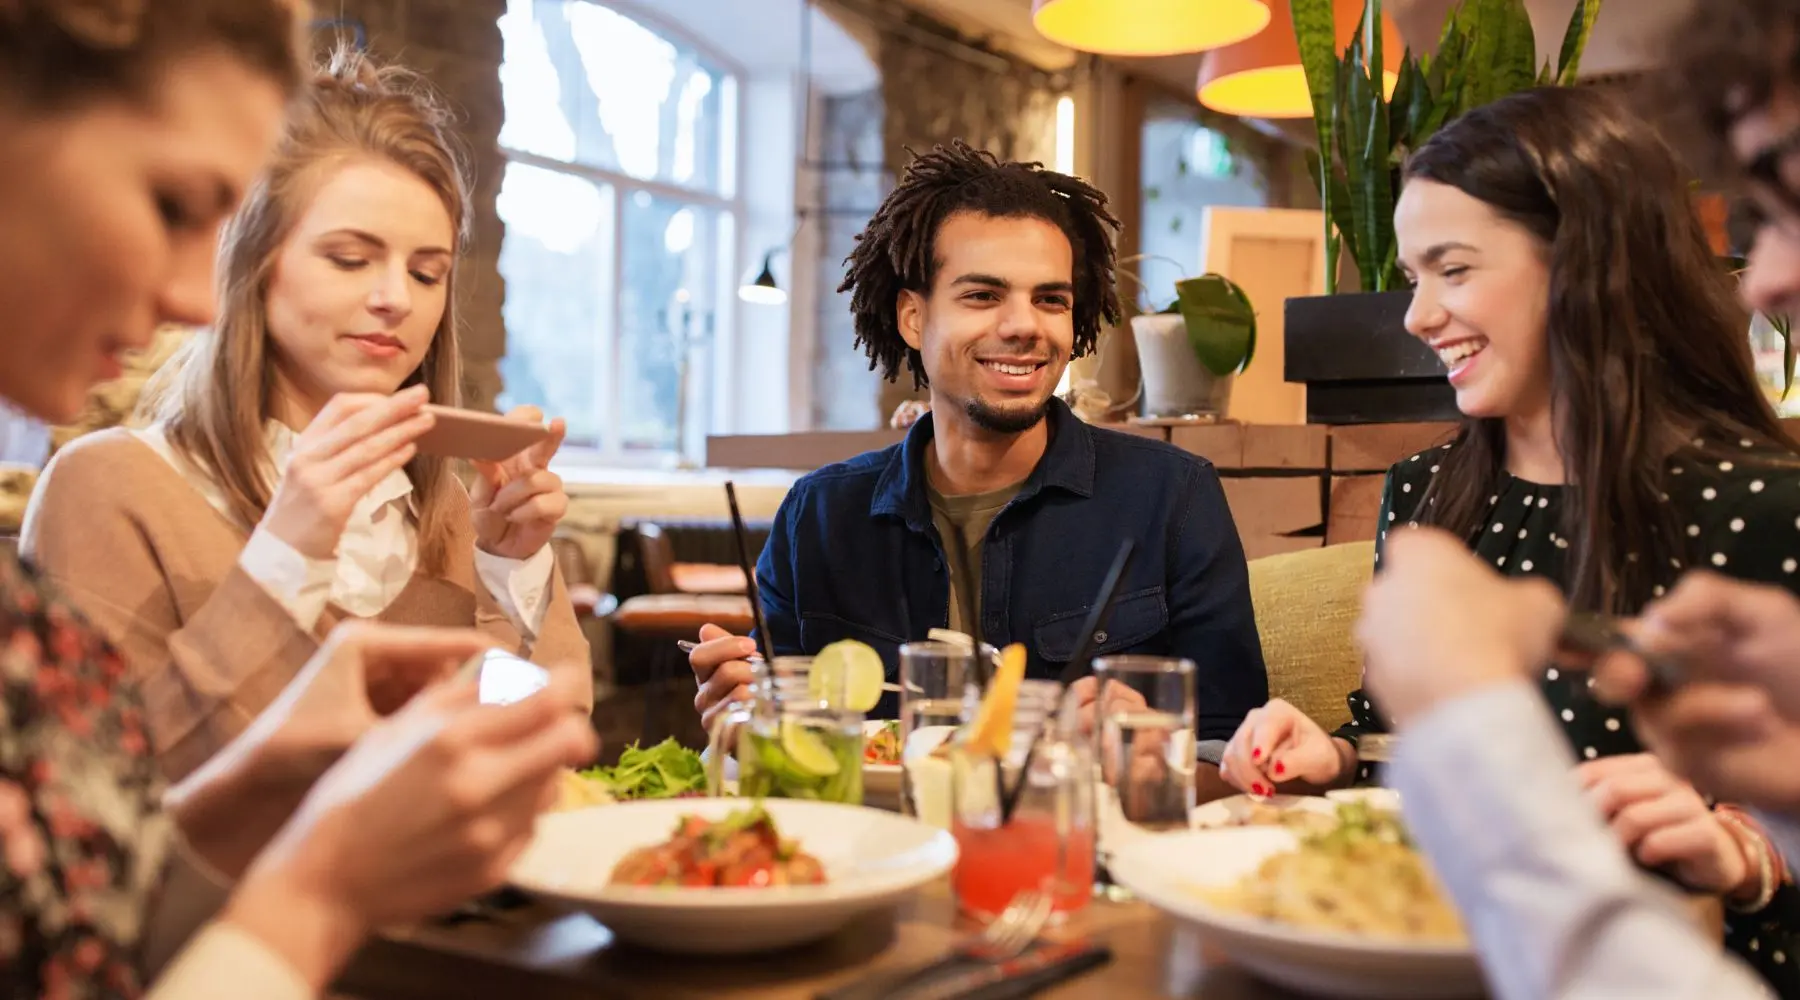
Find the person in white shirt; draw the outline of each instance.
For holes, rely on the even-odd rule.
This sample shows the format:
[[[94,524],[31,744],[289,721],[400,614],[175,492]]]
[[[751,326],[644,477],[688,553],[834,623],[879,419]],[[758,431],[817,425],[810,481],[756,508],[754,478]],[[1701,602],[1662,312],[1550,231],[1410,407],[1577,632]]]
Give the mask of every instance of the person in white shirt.
[[[148,692],[152,741],[169,777],[187,775],[251,722],[340,620],[482,628],[504,647],[592,684],[589,651],[548,544],[569,502],[549,465],[564,428],[552,420],[550,440],[500,464],[478,463],[471,496],[444,458],[417,454],[414,441],[434,423],[423,403],[456,404],[461,383],[455,289],[469,218],[467,186],[448,115],[417,75],[339,51],[294,108],[270,166],[222,237],[220,311],[153,378],[140,405],[149,425],[88,434],[60,450],[40,478],[22,533],[22,550],[118,644]],[[543,415],[527,407],[510,416],[538,423]]]
[[[1533,578],[1503,578],[1447,532],[1423,528],[1390,532],[1382,571],[1367,593],[1357,634],[1367,653],[1366,682],[1396,722],[1398,739],[1385,779],[1399,791],[1409,826],[1461,910],[1497,1000],[1628,997],[1638,1000],[1736,1000],[1773,995],[1757,975],[1697,928],[1679,895],[1635,865],[1611,827],[1604,800],[1582,785],[1535,679],[1556,652],[1567,608],[1553,586]],[[1800,797],[1770,796],[1768,785],[1751,781],[1716,782],[1715,770],[1692,764],[1725,753],[1739,753],[1738,766],[1769,773],[1794,774],[1792,750],[1800,746],[1800,698],[1779,717],[1767,697],[1760,700],[1763,722],[1784,738],[1749,744],[1725,727],[1677,729],[1689,752],[1663,757],[1664,764],[1710,793],[1781,812],[1764,818],[1769,837],[1784,854],[1800,849],[1791,821],[1800,817]],[[1800,657],[1800,606],[1783,594],[1795,644],[1785,661],[1763,655],[1758,672],[1746,666],[1756,647],[1724,640],[1707,655],[1683,656],[1697,683],[1662,699],[1638,697],[1633,721],[1648,744],[1665,753],[1668,718],[1699,714],[1717,721],[1715,677],[1762,684]],[[1684,584],[1644,612],[1644,621],[1691,619],[1695,591]],[[1633,665],[1623,658],[1600,665],[1614,696],[1632,693]],[[1749,592],[1755,586],[1712,579],[1711,585]],[[1747,718],[1740,704],[1733,722]]]
[[[168,795],[146,734],[144,692],[113,647],[40,573],[0,546],[0,974],[6,997],[306,1000],[318,997],[373,928],[442,912],[499,883],[555,790],[560,769],[591,758],[595,736],[574,710],[586,695],[573,675],[512,706],[478,705],[476,683],[441,677],[494,641],[475,629],[425,629],[355,623],[337,629],[293,671],[254,724]],[[71,421],[123,352],[148,346],[159,323],[210,323],[216,232],[268,159],[288,102],[301,87],[306,10],[291,0],[20,0],[0,5],[0,289],[0,401],[52,425]],[[211,911],[234,879],[224,910],[153,984],[142,960],[161,963]],[[376,697],[402,706],[383,719]]]

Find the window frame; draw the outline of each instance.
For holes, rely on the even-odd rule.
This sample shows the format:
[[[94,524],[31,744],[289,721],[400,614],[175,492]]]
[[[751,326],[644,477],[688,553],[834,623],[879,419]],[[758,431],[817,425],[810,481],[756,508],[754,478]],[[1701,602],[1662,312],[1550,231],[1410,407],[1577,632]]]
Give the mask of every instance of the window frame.
[[[674,21],[631,0],[562,0],[562,5],[583,4],[604,8],[634,21],[670,43],[691,50],[716,67],[723,77],[719,178],[715,186],[731,192],[686,187],[665,180],[638,178],[622,171],[540,155],[496,144],[504,162],[569,175],[607,188],[612,220],[610,274],[595,274],[595,280],[609,292],[606,317],[592,335],[600,339],[593,405],[604,429],[600,441],[564,444],[557,463],[586,467],[660,467],[687,462],[690,440],[698,436],[702,445],[719,413],[730,413],[731,399],[719,398],[713,387],[732,382],[713,377],[704,363],[734,356],[739,328],[735,291],[745,265],[744,222],[747,212],[743,171],[746,148],[743,126],[746,70],[739,64]],[[710,345],[691,354],[698,362],[688,373],[685,387],[691,416],[686,440],[681,439],[683,428],[677,423],[675,449],[625,450],[622,440],[622,400],[624,300],[621,288],[625,266],[626,200],[636,193],[715,211],[712,329]],[[693,423],[694,402],[711,398],[715,402],[699,414],[706,421],[696,429]],[[507,351],[513,349],[509,330]]]

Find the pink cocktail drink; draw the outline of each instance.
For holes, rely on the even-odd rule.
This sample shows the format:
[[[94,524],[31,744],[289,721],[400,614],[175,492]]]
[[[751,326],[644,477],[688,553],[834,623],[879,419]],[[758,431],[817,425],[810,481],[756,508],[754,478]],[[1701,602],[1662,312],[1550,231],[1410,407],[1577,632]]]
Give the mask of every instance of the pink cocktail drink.
[[[991,919],[1003,911],[1017,893],[1031,888],[1050,893],[1055,913],[1064,914],[1079,910],[1091,896],[1094,878],[1094,833],[1085,824],[1060,835],[1053,817],[1042,814],[1017,815],[1005,826],[982,828],[953,819],[952,832],[961,852],[953,874],[953,887],[962,909],[982,920]]]

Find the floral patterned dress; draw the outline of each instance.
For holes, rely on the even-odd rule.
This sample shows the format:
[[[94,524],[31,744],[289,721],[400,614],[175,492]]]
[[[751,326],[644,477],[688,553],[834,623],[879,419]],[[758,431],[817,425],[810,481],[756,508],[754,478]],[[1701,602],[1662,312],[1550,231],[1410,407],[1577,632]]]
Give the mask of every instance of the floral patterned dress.
[[[137,953],[142,917],[158,887],[171,841],[171,824],[159,808],[163,785],[149,747],[142,703],[121,659],[72,607],[57,598],[8,548],[0,548],[0,999],[35,997],[77,1000],[136,997],[143,991]]]

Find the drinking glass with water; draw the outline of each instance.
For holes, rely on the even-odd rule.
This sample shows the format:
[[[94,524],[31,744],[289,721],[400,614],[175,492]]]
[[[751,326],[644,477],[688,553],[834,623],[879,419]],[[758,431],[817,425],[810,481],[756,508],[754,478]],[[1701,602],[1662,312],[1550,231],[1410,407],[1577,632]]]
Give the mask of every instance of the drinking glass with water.
[[[957,728],[973,720],[982,694],[980,680],[988,672],[980,669],[973,646],[954,642],[932,640],[904,644],[900,649],[900,732],[902,752],[902,810],[944,829],[949,827],[950,764],[947,757],[931,755],[930,749],[947,740]],[[980,655],[991,665],[998,652],[985,644]]]
[[[1195,666],[1191,660],[1148,656],[1116,656],[1095,659],[1097,720],[1096,752],[1113,817],[1133,827],[1150,830],[1185,829],[1196,803]]]

